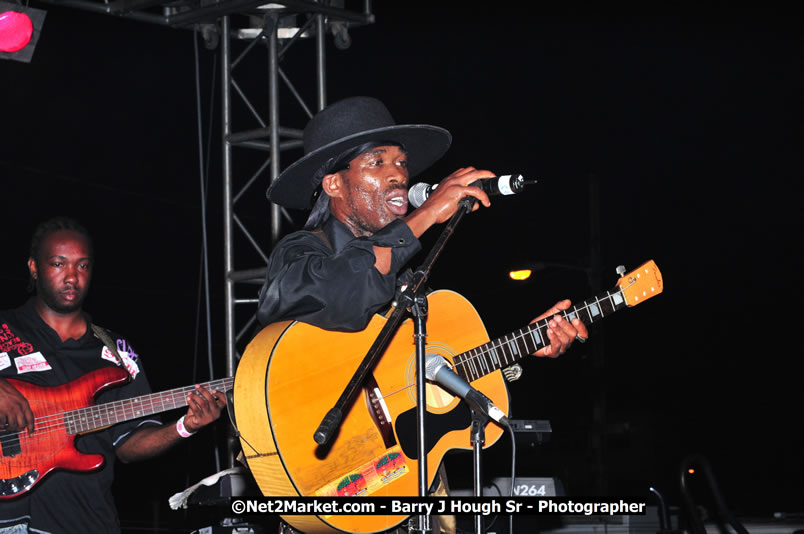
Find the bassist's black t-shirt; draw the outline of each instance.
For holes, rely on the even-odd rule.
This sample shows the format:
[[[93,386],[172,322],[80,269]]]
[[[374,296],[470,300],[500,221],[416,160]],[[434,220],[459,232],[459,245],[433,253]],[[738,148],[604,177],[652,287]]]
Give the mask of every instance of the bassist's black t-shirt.
[[[36,531],[55,533],[91,532],[96,533],[118,533],[120,529],[111,489],[114,475],[115,451],[140,425],[161,424],[157,418],[148,418],[128,421],[100,430],[78,436],[75,442],[78,451],[104,455],[105,461],[101,468],[88,474],[55,469],[38,481],[31,490],[14,499],[0,501],[0,528],[28,520],[30,528]],[[0,311],[0,377],[14,379],[41,386],[56,386],[71,381],[103,367],[121,367],[115,355],[90,329],[79,339],[62,342],[57,333],[40,318],[31,299],[18,309]],[[113,387],[99,394],[94,403],[98,404],[117,401],[151,393],[141,362],[126,338],[110,333],[119,354],[132,378],[125,384]],[[6,441],[2,452],[4,461],[11,461],[9,455],[14,454],[13,445]],[[59,414],[71,408],[54,410]]]

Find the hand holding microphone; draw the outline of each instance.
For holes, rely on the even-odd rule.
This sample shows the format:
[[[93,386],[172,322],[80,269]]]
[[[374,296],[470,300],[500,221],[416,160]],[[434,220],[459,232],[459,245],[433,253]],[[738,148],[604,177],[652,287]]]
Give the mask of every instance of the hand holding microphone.
[[[489,195],[479,188],[470,185],[486,178],[494,178],[495,174],[487,170],[479,170],[472,167],[458,169],[440,182],[437,189],[432,189],[426,201],[418,208],[409,213],[404,219],[416,237],[420,237],[425,231],[435,224],[446,222],[458,211],[461,201],[467,197],[472,197],[478,201],[474,203],[472,210],[479,209],[480,204],[486,207],[490,206]]]
[[[479,180],[468,185],[474,187],[478,187],[484,191],[488,196],[501,195],[507,196],[519,193],[529,184],[536,183],[536,180],[529,181],[519,174],[513,174],[511,175],[503,175],[494,178]],[[439,186],[439,184],[430,185],[426,183],[421,182],[415,184],[409,189],[408,196],[409,203],[415,208],[421,206]]]
[[[456,170],[437,185],[415,184],[408,193],[408,202],[416,208],[405,217],[406,222],[416,237],[420,237],[428,229],[435,224],[443,223],[450,219],[467,200],[472,201],[470,205],[473,212],[481,206],[490,207],[489,195],[518,193],[527,184],[536,182],[526,180],[520,175],[508,175],[498,177],[490,171],[468,167]]]

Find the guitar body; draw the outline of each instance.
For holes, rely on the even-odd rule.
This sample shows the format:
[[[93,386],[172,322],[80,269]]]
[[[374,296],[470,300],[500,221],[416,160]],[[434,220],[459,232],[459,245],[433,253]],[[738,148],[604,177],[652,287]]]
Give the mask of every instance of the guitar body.
[[[104,460],[102,455],[81,453],[75,448],[74,441],[75,435],[69,432],[64,416],[66,412],[91,406],[97,393],[112,386],[123,383],[128,376],[126,370],[119,368],[107,367],[96,370],[68,383],[55,387],[39,386],[15,379],[7,379],[28,401],[37,421],[33,435],[29,435],[27,430],[18,433],[0,432],[2,451],[0,458],[0,499],[12,498],[33,487],[48,473],[56,468],[84,472],[99,468]]]
[[[269,325],[252,340],[241,359],[234,380],[235,416],[243,453],[264,496],[417,496],[419,487],[416,427],[415,354],[412,320],[403,323],[362,385],[362,394],[344,412],[338,431],[325,446],[319,446],[312,438],[326,414],[335,406],[387,320],[376,315],[364,331],[352,333],[327,331],[304,323],[288,321]],[[478,313],[466,299],[450,290],[429,294],[426,353],[451,361],[454,372],[490,398],[506,414],[510,404],[501,370],[549,345],[549,316],[490,342]],[[465,404],[437,386],[426,383],[425,449],[427,456],[427,480],[431,485],[445,452],[455,448],[470,449],[471,414]],[[578,319],[590,325],[616,312],[642,303],[663,292],[663,278],[651,259],[633,271],[620,277],[615,287],[559,312],[565,320]],[[281,515],[290,525],[308,534],[343,532],[363,534],[384,531],[401,523],[406,516],[378,515]],[[486,448],[496,442],[504,431],[491,423],[486,428]]]
[[[319,446],[312,438],[324,415],[334,406],[387,320],[376,315],[364,331],[353,333],[327,331],[299,322],[280,322],[264,328],[248,346],[238,366],[234,385],[235,413],[243,450],[251,471],[264,496],[325,496],[348,495],[383,496],[418,496],[418,465],[416,439],[415,349],[412,320],[405,320],[374,369],[362,394],[344,414],[342,425],[326,446]],[[436,353],[451,361],[453,356],[489,341],[484,325],[473,306],[459,294],[449,291],[438,291],[428,296],[427,353]],[[461,401],[436,385],[427,384],[428,413],[426,419],[428,481],[431,485],[444,454],[453,448],[470,449],[470,411]],[[281,517],[294,527],[308,534],[339,532],[361,533],[380,532],[400,524],[407,516],[303,515]],[[471,383],[507,414],[509,401],[504,378],[499,369]],[[492,423],[486,427],[486,448],[496,442],[504,431]]]

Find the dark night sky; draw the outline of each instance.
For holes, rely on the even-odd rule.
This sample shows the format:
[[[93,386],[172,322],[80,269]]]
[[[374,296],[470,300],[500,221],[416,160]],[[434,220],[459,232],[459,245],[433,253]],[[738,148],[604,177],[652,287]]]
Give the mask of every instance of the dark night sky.
[[[561,297],[582,300],[593,293],[582,273],[549,269],[517,287],[505,278],[508,266],[533,260],[588,265],[590,244],[589,180],[598,181],[603,289],[616,283],[614,267],[655,259],[665,278],[665,295],[618,315],[594,331],[595,340],[556,361],[529,362],[523,380],[510,386],[515,418],[551,420],[553,442],[522,460],[520,474],[558,476],[581,494],[594,488],[594,463],[588,444],[594,402],[604,393],[610,430],[604,455],[604,478],[611,493],[639,492],[652,483],[678,505],[677,474],[680,459],[692,452],[704,453],[711,463],[728,501],[739,514],[764,516],[776,511],[801,511],[802,445],[797,303],[802,299],[801,195],[802,41],[800,19],[780,10],[680,9],[636,13],[568,4],[560,11],[537,6],[527,13],[514,10],[418,9],[406,3],[404,8],[377,4],[375,25],[353,29],[350,50],[328,49],[329,101],[361,93],[382,98],[399,121],[442,125],[454,134],[453,148],[425,177],[431,182],[466,164],[539,179],[539,184],[516,198],[502,199],[464,221],[433,276],[431,286],[456,289],[474,302],[493,337],[518,328]],[[201,225],[192,33],[51,6],[32,64],[0,62],[0,174],[4,243],[2,306],[14,306],[24,298],[26,247],[33,225],[57,212],[80,217],[96,235],[99,263],[89,309],[99,322],[139,340],[154,389],[167,389],[205,378],[206,363],[195,356]],[[147,481],[147,468],[122,469],[121,510],[124,519],[147,498],[153,517],[176,521],[160,508],[173,492],[213,471],[209,446],[193,444],[189,472],[169,473],[187,449],[153,465],[169,481],[159,485],[164,495],[136,488]],[[219,103],[210,97],[214,54],[200,47],[204,129],[213,128],[209,217],[212,256],[213,325],[222,320]],[[282,66],[306,97],[313,97],[311,44],[304,42],[291,49]],[[258,238],[269,240],[263,197],[267,175],[244,203],[244,219],[262,228]],[[236,76],[246,88],[266,92],[264,64],[257,58],[239,68]],[[509,449],[505,438],[488,453],[491,473],[504,477]],[[282,113],[291,127],[303,125],[286,92]],[[222,328],[214,327],[216,366],[223,372]],[[255,169],[248,153],[238,160],[245,173]],[[469,469],[468,454],[449,460]]]

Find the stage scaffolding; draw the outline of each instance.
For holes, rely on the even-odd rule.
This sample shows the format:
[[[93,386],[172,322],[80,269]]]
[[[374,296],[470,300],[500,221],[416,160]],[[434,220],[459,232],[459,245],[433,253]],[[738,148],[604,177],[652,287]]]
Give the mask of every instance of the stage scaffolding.
[[[326,69],[326,39],[331,37],[339,50],[348,48],[351,41],[349,29],[374,23],[371,0],[362,0],[351,3],[346,0],[283,0],[279,3],[267,3],[263,0],[225,0],[214,2],[199,0],[183,0],[168,3],[164,0],[41,0],[45,3],[175,28],[200,32],[208,49],[217,48],[220,56],[222,170],[221,175],[223,210],[222,230],[223,242],[224,324],[226,349],[225,376],[234,376],[241,345],[248,341],[256,327],[257,284],[262,282],[270,249],[282,234],[283,220],[291,220],[289,213],[265,200],[265,191],[282,169],[282,152],[295,149],[301,154],[303,129],[307,120],[327,104]],[[302,40],[314,40],[313,64],[315,84],[313,102],[307,102],[280,65],[288,50]],[[267,117],[263,116],[236,77],[238,67],[245,58],[267,50]],[[256,224],[268,225],[270,239],[254,237],[261,230],[239,215],[238,204],[248,190],[249,195],[263,199],[265,217]],[[236,164],[246,152],[262,154],[262,163],[247,173],[236,169]],[[295,126],[281,125],[282,115],[291,106],[301,109],[303,120]],[[255,127],[244,128],[241,121],[235,124],[238,111],[248,116]],[[234,466],[235,439],[228,441],[228,467]],[[250,285],[249,298],[237,298],[235,288],[240,285]],[[243,265],[256,255],[262,261],[262,266]],[[280,87],[292,96],[286,101],[280,101]],[[247,245],[236,245],[240,236]]]
[[[262,27],[232,30],[230,16],[221,17],[221,34],[231,36],[221,40],[222,107],[224,236],[225,297],[226,306],[227,374],[233,376],[238,356],[238,343],[253,334],[256,319],[253,313],[247,313],[246,321],[240,321],[239,305],[249,305],[252,309],[257,298],[238,298],[235,294],[235,285],[262,283],[265,267],[243,269],[237,262],[234,231],[240,232],[265,264],[268,256],[264,249],[278,240],[282,233],[282,220],[289,217],[280,206],[270,204],[270,243],[260,242],[237,215],[237,202],[246,191],[253,188],[253,195],[264,198],[266,187],[281,173],[281,152],[302,147],[302,132],[307,120],[327,104],[325,40],[331,34],[339,48],[345,48],[349,44],[348,25],[370,24],[374,21],[367,1],[362,12],[315,8],[316,4],[306,12],[291,15],[306,20],[303,24],[288,26],[282,22],[288,18],[287,10],[269,11],[262,17]],[[235,80],[235,70],[239,61],[247,54],[253,53],[256,44],[261,42],[267,47],[269,112],[267,121],[260,117]],[[315,40],[315,103],[308,105],[278,64],[286,51],[300,39],[308,36]],[[233,164],[239,150],[253,150],[265,152],[268,156],[262,165],[250,176],[236,176]],[[304,110],[304,122],[295,128],[282,126],[280,115],[286,103],[280,103],[280,80],[293,97],[293,103]],[[232,119],[235,94],[260,126],[247,130],[236,131]],[[235,39],[249,39],[250,43],[235,58],[232,54],[232,45]],[[250,37],[249,32],[256,32],[256,37]]]
[[[288,27],[288,13],[268,10],[261,20],[261,27],[232,30],[230,16],[221,17],[221,35],[230,37],[221,41],[223,179],[225,304],[226,376],[234,376],[241,345],[251,337],[256,327],[256,287],[263,282],[268,256],[267,249],[281,237],[283,218],[291,219],[282,207],[265,202],[266,210],[270,209],[270,242],[256,238],[243,219],[237,216],[238,199],[248,190],[258,198],[263,198],[268,185],[279,176],[282,167],[281,154],[286,150],[302,148],[303,127],[314,113],[324,108],[327,102],[325,40],[331,32],[339,48],[347,47],[349,40],[347,23],[366,24],[373,21],[368,3],[360,14],[341,12],[337,17],[328,9],[326,13],[314,8],[303,14],[293,14]],[[258,44],[263,44],[267,50],[268,82],[268,120],[260,116],[236,81],[236,68],[245,55],[255,53]],[[280,61],[289,48],[307,35],[314,39],[315,90],[314,103],[309,105],[280,67]],[[304,122],[296,127],[281,126],[281,115],[287,103],[280,102],[280,82],[288,89],[294,103],[303,110]],[[262,164],[248,177],[235,172],[234,161],[242,150],[258,151],[268,154]],[[261,260],[262,267],[245,268],[238,261],[240,251],[236,245],[235,232],[240,234]],[[257,128],[239,131],[234,122],[234,107],[237,102],[246,107],[250,116],[259,124]],[[253,289],[246,298],[238,298],[235,289],[239,284],[250,285]],[[250,42],[236,57],[233,53],[233,42],[244,39]],[[230,453],[238,446],[231,440],[228,446]],[[294,19],[303,17],[307,20],[297,26]],[[229,462],[233,463],[233,455],[229,454]],[[257,32],[253,38],[248,34]]]

